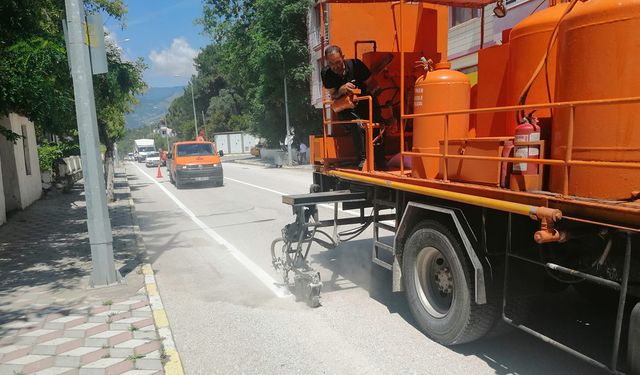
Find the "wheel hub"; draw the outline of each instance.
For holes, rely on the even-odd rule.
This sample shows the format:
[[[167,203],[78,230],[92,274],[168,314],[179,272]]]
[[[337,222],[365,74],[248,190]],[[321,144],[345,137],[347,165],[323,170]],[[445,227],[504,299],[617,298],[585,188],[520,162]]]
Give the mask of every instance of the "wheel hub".
[[[441,293],[448,294],[452,293],[453,289],[453,277],[451,272],[448,267],[443,267],[437,271],[436,270],[435,276],[435,280],[439,290]]]

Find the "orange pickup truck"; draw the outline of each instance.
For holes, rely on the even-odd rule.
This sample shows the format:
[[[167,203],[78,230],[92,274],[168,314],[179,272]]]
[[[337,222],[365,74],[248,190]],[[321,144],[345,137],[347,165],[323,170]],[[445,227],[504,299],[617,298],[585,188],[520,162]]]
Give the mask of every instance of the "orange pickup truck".
[[[210,182],[217,186],[223,186],[223,168],[214,143],[210,142],[194,141],[178,142],[173,144],[171,152],[167,154],[170,181],[175,184],[178,189],[189,183]]]

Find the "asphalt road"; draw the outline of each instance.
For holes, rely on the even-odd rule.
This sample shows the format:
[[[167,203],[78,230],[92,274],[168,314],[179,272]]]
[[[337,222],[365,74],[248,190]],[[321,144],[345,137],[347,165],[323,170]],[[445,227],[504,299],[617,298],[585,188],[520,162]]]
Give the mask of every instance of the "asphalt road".
[[[187,374],[288,374],[293,373],[316,374],[590,374],[600,373],[595,368],[537,339],[522,333],[514,332],[494,339],[448,348],[431,341],[416,328],[402,293],[391,293],[391,272],[371,263],[371,238],[369,232],[330,251],[313,246],[310,256],[313,266],[320,271],[323,280],[322,307],[313,309],[289,296],[279,285],[280,276],[271,266],[269,246],[284,225],[292,221],[291,208],[281,203],[281,195],[306,193],[311,182],[311,171],[307,169],[272,169],[224,162],[225,183],[223,187],[206,187],[178,190],[170,184],[163,167],[164,178],[156,179],[156,169],[147,169],[142,164],[128,163],[126,167],[144,241],[150,256],[166,311]],[[332,215],[332,210],[323,207],[320,212],[326,219]],[[578,320],[582,328],[591,326],[570,315],[569,319]]]

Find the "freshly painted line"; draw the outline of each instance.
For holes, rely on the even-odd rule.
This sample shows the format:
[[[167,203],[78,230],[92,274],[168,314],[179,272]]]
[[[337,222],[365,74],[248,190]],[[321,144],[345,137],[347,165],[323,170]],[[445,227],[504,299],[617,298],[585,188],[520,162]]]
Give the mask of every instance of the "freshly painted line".
[[[225,179],[252,187],[280,195],[289,195],[289,194],[278,191],[257,185],[256,185],[246,182],[234,179],[228,177],[224,177]],[[350,211],[343,210],[339,208],[338,207],[338,211],[354,216],[360,216],[359,213],[355,213]],[[319,206],[332,210],[334,210],[334,207],[328,204],[319,204]]]
[[[229,253],[233,256],[259,280],[278,297],[282,298],[292,296],[289,291],[277,285],[277,283],[272,277],[229,242],[209,227],[203,222],[183,203],[153,177],[148,174],[138,166],[134,164],[137,169],[141,172],[151,181],[155,184],[180,208],[189,216],[191,220],[216,242],[226,248]]]

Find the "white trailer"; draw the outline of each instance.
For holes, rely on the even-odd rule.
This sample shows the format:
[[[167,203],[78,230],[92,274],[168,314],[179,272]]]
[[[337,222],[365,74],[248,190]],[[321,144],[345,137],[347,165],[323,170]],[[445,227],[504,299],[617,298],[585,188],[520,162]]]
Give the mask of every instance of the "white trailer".
[[[138,139],[134,141],[135,145],[134,150],[134,156],[137,162],[144,162],[148,153],[157,151],[156,150],[153,139]]]

